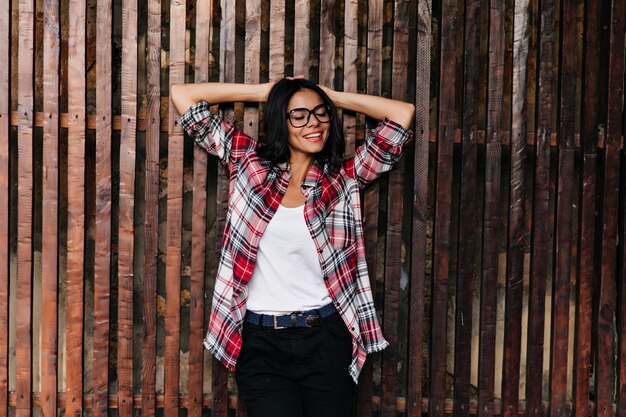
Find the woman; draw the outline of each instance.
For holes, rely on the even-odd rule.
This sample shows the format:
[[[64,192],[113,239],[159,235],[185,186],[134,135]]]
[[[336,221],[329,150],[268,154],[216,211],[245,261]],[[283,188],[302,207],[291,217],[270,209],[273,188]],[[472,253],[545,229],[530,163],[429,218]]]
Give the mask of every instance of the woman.
[[[387,347],[376,317],[365,261],[359,190],[387,170],[400,158],[402,147],[412,135],[408,129],[413,120],[414,106],[404,102],[366,95],[332,91],[300,77],[259,85],[213,83],[174,85],[171,91],[172,100],[180,115],[183,128],[201,146],[218,157],[227,168],[230,182],[228,208],[223,244],[205,345],[228,369],[235,371],[240,397],[244,400],[250,417],[270,416],[275,417],[346,417],[352,414],[355,386],[367,354]],[[257,102],[267,101],[264,120],[266,136],[258,139],[247,136],[209,110],[209,104],[240,101]],[[344,138],[335,106],[361,113],[381,121],[351,158],[344,159]]]

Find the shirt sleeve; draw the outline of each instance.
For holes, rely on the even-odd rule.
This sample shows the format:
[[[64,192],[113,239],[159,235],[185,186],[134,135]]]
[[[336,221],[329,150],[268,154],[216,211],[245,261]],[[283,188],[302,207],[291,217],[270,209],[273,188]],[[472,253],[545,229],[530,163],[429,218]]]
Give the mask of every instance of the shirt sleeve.
[[[218,157],[227,166],[234,162],[242,156],[250,149],[255,147],[256,143],[252,138],[237,129],[231,124],[225,121],[217,114],[211,111],[209,104],[205,101],[200,101],[189,109],[181,116],[180,121],[183,128],[188,135],[194,139],[196,143],[210,153]]]
[[[390,119],[384,118],[379,123],[375,129],[371,130],[366,138],[365,143],[357,148],[353,160],[353,174],[360,188],[364,187],[376,179],[383,173],[389,171],[393,166],[402,156],[403,146],[413,137],[413,132],[406,129],[396,122]]]

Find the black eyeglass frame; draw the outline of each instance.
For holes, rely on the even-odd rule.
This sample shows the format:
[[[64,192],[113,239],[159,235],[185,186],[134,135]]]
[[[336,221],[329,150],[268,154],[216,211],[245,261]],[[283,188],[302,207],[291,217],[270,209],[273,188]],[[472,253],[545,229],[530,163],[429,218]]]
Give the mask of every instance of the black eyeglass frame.
[[[306,126],[309,122],[312,114],[320,123],[328,123],[334,118],[329,105],[323,103],[318,105],[312,109],[304,108],[297,108],[293,109],[288,112],[286,112],[286,116],[290,123],[294,128],[300,128]],[[291,118],[292,113],[297,111],[307,111],[308,113],[306,120],[302,125],[295,125]],[[315,111],[323,107],[327,109],[328,120],[324,121],[320,120],[318,116]]]

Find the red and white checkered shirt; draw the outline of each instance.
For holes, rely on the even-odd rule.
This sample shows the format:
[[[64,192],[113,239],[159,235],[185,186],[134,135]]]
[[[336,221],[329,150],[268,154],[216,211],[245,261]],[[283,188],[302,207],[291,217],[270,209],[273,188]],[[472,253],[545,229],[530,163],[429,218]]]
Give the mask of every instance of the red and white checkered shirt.
[[[335,305],[352,335],[353,345],[353,358],[348,370],[356,383],[367,354],[384,349],[389,344],[383,337],[377,318],[366,265],[359,190],[391,168],[401,155],[403,146],[412,136],[412,132],[385,118],[369,133],[364,144],[357,148],[354,157],[346,159],[341,169],[333,173],[315,162],[302,184],[301,189],[306,198],[304,213],[306,222],[316,247],[326,286]],[[230,370],[234,370],[242,343],[241,333],[248,294],[247,284],[253,272],[260,238],[280,203],[289,183],[290,173],[288,163],[274,166],[256,154],[257,141],[232,126],[210,110],[208,103],[201,101],[188,110],[181,118],[182,127],[198,144],[217,157],[227,167],[229,178],[229,198],[223,244],[215,285],[207,334],[204,340],[205,347]]]

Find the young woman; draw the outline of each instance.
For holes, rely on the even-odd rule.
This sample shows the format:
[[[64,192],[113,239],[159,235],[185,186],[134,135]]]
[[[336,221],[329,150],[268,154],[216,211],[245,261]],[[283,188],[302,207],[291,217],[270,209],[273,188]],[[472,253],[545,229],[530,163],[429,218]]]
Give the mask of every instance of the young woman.
[[[374,96],[333,91],[299,77],[259,85],[212,83],[176,85],[171,88],[171,98],[180,115],[183,128],[198,144],[219,158],[229,173],[229,200],[223,244],[213,298],[208,331],[204,344],[228,369],[235,371],[240,397],[244,400],[250,417],[349,417],[353,408],[355,386],[367,354],[387,347],[376,317],[365,259],[359,190],[391,168],[401,155],[403,145],[413,136],[409,129],[414,115],[414,105]],[[264,137],[252,139],[210,111],[209,104],[238,101],[265,102]],[[344,158],[344,137],[335,106],[362,113],[381,121],[351,158]]]

